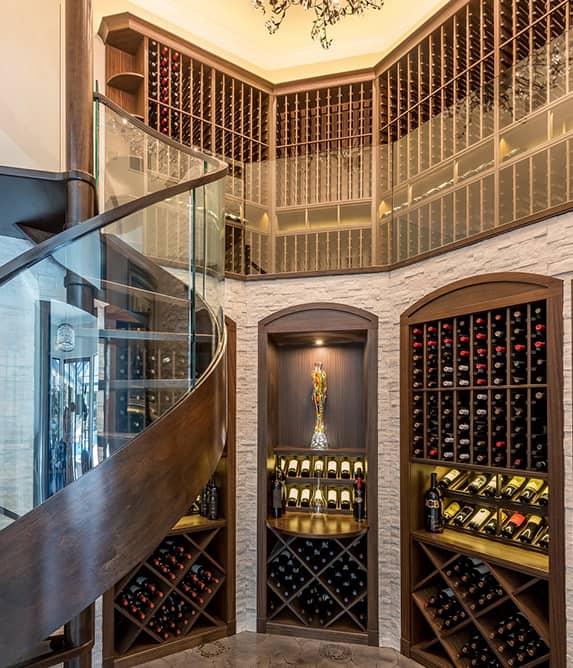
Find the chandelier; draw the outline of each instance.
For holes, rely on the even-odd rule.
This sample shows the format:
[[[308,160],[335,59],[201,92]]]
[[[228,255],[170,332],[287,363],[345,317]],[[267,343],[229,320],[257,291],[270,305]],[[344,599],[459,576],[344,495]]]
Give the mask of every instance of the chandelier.
[[[366,8],[380,10],[385,0],[252,0],[252,4],[255,9],[260,9],[268,17],[265,22],[265,26],[270,34],[274,34],[280,26],[290,6],[301,6],[306,10],[313,9],[315,16],[310,34],[313,40],[318,39],[323,49],[328,49],[333,41],[327,37],[327,29],[341,20],[344,16],[362,14]]]

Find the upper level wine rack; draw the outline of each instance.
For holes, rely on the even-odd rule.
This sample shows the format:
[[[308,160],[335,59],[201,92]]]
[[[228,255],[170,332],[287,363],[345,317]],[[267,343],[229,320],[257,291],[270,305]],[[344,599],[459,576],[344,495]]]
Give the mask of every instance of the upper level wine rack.
[[[573,202],[573,0],[472,0],[448,5],[410,40],[370,70],[275,86],[128,14],[105,18],[100,31],[107,45],[107,90],[114,100],[167,134],[223,156],[231,164],[227,187],[227,270],[235,274],[291,273],[390,267],[492,235],[570,208]],[[165,67],[165,87],[154,89],[151,76]]]

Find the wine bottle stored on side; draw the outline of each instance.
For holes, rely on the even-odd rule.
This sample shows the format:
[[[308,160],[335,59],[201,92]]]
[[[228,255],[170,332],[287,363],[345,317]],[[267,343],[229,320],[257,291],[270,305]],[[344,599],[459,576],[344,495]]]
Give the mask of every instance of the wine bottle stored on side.
[[[432,533],[442,533],[444,527],[443,504],[442,496],[437,484],[437,476],[436,472],[431,472],[431,482],[430,487],[427,491],[424,498],[424,508],[425,526],[426,530]]]
[[[543,518],[539,516],[535,515],[531,515],[528,519],[524,529],[519,535],[518,538],[519,541],[526,544],[530,544],[534,541],[535,537],[539,532],[543,524]]]
[[[526,517],[520,513],[515,512],[509,519],[502,529],[502,535],[507,538],[513,538],[524,524],[526,520]]]
[[[337,478],[338,472],[338,464],[336,459],[332,458],[328,460],[327,467],[327,477],[330,478]]]

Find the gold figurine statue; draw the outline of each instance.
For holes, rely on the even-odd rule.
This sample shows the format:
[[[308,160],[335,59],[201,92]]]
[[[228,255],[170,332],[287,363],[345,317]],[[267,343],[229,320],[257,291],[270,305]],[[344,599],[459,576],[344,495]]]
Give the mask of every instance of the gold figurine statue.
[[[328,447],[324,421],[324,414],[327,391],[327,376],[323,366],[322,362],[316,362],[312,371],[312,399],[315,412],[315,425],[310,447],[318,449],[323,449]]]

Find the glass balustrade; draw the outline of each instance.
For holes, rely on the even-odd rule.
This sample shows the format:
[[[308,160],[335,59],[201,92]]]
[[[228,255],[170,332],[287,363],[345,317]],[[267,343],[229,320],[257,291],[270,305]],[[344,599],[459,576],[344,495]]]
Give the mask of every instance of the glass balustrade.
[[[0,401],[4,407],[0,417],[0,529],[15,520],[114,454],[175,405],[202,378],[223,343],[223,274],[224,270],[223,163],[159,140],[99,100],[97,105],[99,185],[101,215],[59,235],[30,250],[0,268],[0,316],[4,324],[0,337]]]

